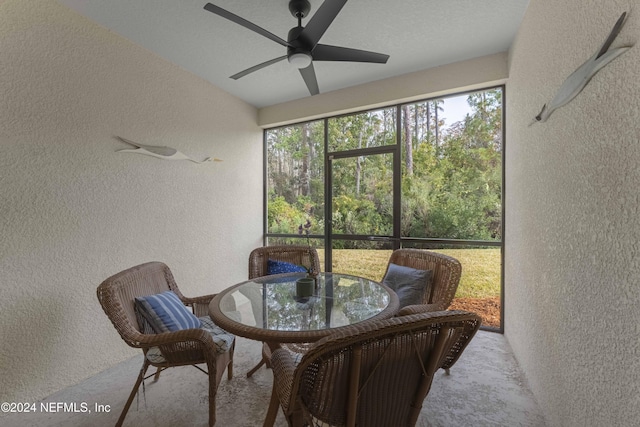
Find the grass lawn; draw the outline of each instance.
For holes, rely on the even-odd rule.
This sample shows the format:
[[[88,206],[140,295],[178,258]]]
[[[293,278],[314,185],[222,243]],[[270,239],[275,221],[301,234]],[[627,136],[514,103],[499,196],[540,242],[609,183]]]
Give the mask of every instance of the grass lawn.
[[[462,265],[462,277],[456,294],[456,298],[475,298],[496,297],[500,295],[500,278],[501,270],[500,266],[501,260],[499,247],[488,249],[455,249],[437,250],[433,252],[439,252],[450,256],[459,260]],[[390,256],[392,251],[388,250],[333,250],[333,271],[348,274],[369,278],[378,281],[382,279]],[[323,265],[324,252],[320,250],[321,265]]]

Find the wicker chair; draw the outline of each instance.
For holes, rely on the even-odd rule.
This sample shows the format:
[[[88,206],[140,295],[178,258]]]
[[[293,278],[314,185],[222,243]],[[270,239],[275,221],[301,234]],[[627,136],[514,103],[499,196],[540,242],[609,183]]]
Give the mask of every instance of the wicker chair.
[[[459,261],[454,258],[438,253],[425,250],[413,249],[398,249],[393,252],[388,263],[423,270],[432,270],[432,276],[431,285],[423,297],[423,304],[406,306],[399,311],[398,316],[423,312],[447,310],[454,298],[461,276],[462,267]],[[388,272],[389,266],[386,267]]]
[[[274,375],[274,395],[270,410],[280,404],[290,426],[310,425],[315,426],[414,426],[419,416],[423,401],[429,392],[435,372],[455,362],[480,326],[480,318],[477,314],[460,311],[447,311],[416,314],[393,318],[361,326],[355,325],[318,341],[305,354],[297,366],[288,350],[278,349],[273,352],[271,362]]]
[[[316,250],[303,245],[280,245],[276,246],[267,246],[254,249],[250,254],[249,259],[248,278],[250,280],[254,278],[268,275],[268,260],[282,261],[310,268],[316,272],[320,272],[320,264],[318,255]]]
[[[404,306],[397,314],[397,316],[447,310],[451,304],[455,296],[459,283],[461,277],[462,267],[459,261],[452,257],[439,253],[426,250],[412,249],[398,249],[393,252],[389,260],[389,264],[394,264],[422,270],[432,270],[431,286],[427,290],[423,297],[423,304]],[[450,363],[445,369],[447,376],[450,372],[449,368],[454,364]]]
[[[134,301],[136,297],[152,295],[170,290],[174,292],[186,306],[190,306],[198,317],[208,315],[208,304],[215,295],[210,295],[193,298],[184,297],[178,288],[171,272],[165,264],[158,262],[151,262],[133,267],[109,277],[97,289],[97,295],[103,309],[124,341],[131,347],[142,349],[145,355],[144,362],[134,386],[116,425],[121,426],[136,393],[150,365],[157,367],[156,381],[161,370],[176,366],[206,364],[209,378],[209,426],[215,425],[215,402],[217,387],[226,368],[228,379],[232,378],[232,364],[235,339],[229,351],[219,354],[210,333],[203,329],[187,329],[159,334],[143,334],[139,325],[134,308]],[[164,363],[150,356],[159,349]]]
[[[259,277],[268,275],[268,260],[282,261],[306,267],[306,268],[316,272],[320,272],[320,263],[317,251],[313,248],[302,245],[275,245],[256,248],[250,254],[249,259],[248,276],[249,280]],[[261,361],[247,373],[247,377],[250,377],[262,366],[266,364],[270,368],[269,361],[271,352],[267,345],[263,343],[262,356]],[[303,344],[301,348],[305,348]]]

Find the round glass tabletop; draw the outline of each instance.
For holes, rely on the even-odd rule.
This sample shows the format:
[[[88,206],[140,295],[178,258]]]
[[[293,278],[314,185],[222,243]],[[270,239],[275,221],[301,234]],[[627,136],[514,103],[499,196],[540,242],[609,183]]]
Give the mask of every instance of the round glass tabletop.
[[[250,338],[267,341],[271,339],[281,342],[307,342],[327,335],[337,328],[374,319],[391,317],[398,309],[398,300],[396,294],[387,286],[365,278],[335,273],[322,273],[317,276],[315,289],[312,295],[307,297],[296,296],[296,280],[305,277],[305,273],[261,277],[238,284],[218,294],[210,304],[210,313],[216,323],[233,333]]]

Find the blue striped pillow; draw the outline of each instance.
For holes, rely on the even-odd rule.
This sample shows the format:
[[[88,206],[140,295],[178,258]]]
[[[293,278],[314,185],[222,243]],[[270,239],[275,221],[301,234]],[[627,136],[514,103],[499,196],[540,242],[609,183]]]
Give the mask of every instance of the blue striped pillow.
[[[145,320],[155,333],[161,333],[193,328],[200,328],[202,325],[200,320],[190,311],[187,308],[173,291],[165,291],[164,293],[135,298],[135,308],[139,315],[139,320]],[[141,325],[142,330],[145,331],[145,325]]]

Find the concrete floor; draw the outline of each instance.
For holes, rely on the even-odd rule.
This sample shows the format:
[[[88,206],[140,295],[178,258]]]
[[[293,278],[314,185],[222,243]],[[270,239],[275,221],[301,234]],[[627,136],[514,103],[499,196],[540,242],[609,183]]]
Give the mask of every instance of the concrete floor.
[[[479,331],[447,377],[442,370],[436,374],[431,390],[423,405],[422,414],[416,425],[422,427],[545,426],[544,418],[533,396],[527,387],[508,344],[501,334]],[[43,401],[45,407],[56,409],[58,403],[75,404],[78,412],[65,412],[63,407],[57,412],[45,412],[38,401],[35,413],[0,415],[0,426],[61,426],[114,426],[142,363],[142,356],[137,356],[80,383],[58,392]],[[193,426],[206,426],[208,418],[207,389],[207,377],[191,366],[166,370],[157,383],[147,380],[144,394],[140,391],[138,404],[134,401],[125,421],[125,426],[153,426],[160,427]],[[217,394],[217,425],[225,427],[253,427],[262,425],[270,397],[272,376],[269,370],[262,368],[249,380],[244,375],[260,358],[261,343],[238,338],[234,367],[235,377],[230,381],[223,379]],[[276,422],[277,427],[288,425],[280,413]]]

